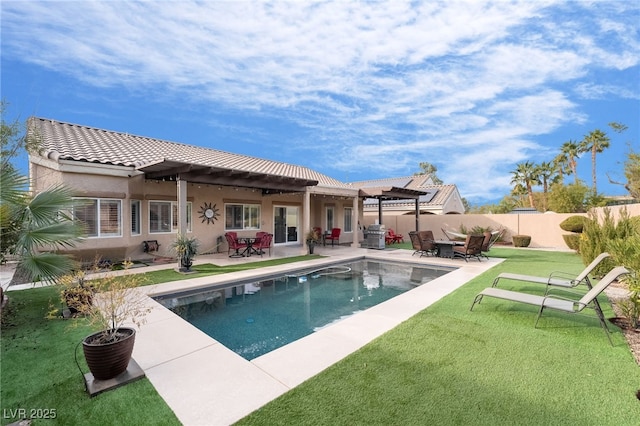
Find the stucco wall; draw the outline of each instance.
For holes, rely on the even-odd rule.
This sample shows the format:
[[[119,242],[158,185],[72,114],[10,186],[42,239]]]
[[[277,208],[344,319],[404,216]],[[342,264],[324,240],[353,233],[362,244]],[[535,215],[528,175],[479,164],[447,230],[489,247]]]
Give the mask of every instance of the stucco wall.
[[[467,230],[475,226],[488,227],[495,229],[506,228],[505,241],[511,242],[511,236],[518,234],[530,235],[532,238],[530,247],[568,249],[561,234],[567,233],[559,228],[559,224],[568,217],[576,214],[563,214],[549,213],[545,214],[476,214],[454,215],[420,215],[419,230],[432,230],[436,239],[445,238],[441,229],[450,230],[459,230],[462,223]],[[408,232],[415,230],[415,215],[406,215],[404,216],[383,216],[383,224],[408,238]],[[616,206],[608,208],[616,219],[621,211],[625,207],[631,216],[640,216],[640,203],[624,206]],[[364,222],[365,226],[373,224],[377,218],[366,217]],[[601,218],[603,209],[596,209]]]

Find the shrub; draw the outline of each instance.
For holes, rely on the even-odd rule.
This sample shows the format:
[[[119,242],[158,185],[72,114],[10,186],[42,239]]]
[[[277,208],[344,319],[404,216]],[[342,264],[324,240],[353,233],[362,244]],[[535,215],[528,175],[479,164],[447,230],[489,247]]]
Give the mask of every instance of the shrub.
[[[602,252],[609,251],[611,241],[619,239],[626,239],[639,234],[634,224],[636,222],[631,220],[626,209],[621,209],[619,221],[616,223],[611,214],[610,209],[605,207],[603,216],[600,221],[595,214],[590,213],[589,220],[585,222],[585,226],[582,235],[581,233],[579,252],[585,265],[589,263]],[[607,259],[594,269],[594,275],[598,276],[602,276],[608,272],[614,265],[613,259]]]
[[[616,264],[625,266],[632,272],[620,279],[626,284],[630,293],[628,298],[618,303],[622,313],[634,329],[640,327],[640,232],[634,235],[615,239],[610,241],[608,245],[608,249]]]
[[[585,222],[589,220],[586,216],[581,216],[575,215],[577,216],[571,216],[567,218],[563,221],[559,225],[561,229],[568,232],[581,233],[583,232]]]
[[[580,247],[580,234],[576,233],[572,233],[574,234],[565,234],[564,233],[563,238],[566,244],[569,248],[578,252]]]
[[[531,236],[525,235],[515,235],[512,237],[513,243],[514,247],[528,247],[531,241]]]

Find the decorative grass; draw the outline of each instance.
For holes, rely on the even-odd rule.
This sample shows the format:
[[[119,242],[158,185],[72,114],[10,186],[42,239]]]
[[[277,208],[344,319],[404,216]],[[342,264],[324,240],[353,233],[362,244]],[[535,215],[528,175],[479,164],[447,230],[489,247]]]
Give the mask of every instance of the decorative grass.
[[[541,276],[555,270],[578,272],[584,267],[576,254],[517,249],[491,249],[491,256],[508,257],[507,261],[480,276],[358,351],[240,421],[239,425],[339,424],[402,425],[434,424],[443,425],[541,425],[636,425],[640,416],[640,402],[635,395],[640,387],[640,372],[620,331],[613,331],[614,348],[610,345],[595,316],[584,316],[545,312],[536,330],[533,326],[537,312],[535,307],[487,298],[472,313],[469,309],[475,294],[491,284],[493,279],[502,270]],[[505,282],[500,286],[540,293],[544,286]],[[606,316],[611,314],[610,304],[604,303]]]

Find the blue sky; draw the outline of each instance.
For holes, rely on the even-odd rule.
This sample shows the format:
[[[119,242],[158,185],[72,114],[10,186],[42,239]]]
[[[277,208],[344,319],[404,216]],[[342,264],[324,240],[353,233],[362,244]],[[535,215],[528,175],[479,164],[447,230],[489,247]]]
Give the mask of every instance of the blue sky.
[[[622,166],[630,147],[640,152],[640,1],[416,2],[320,2],[158,1],[154,2],[28,1],[1,1],[1,97],[9,103],[8,119],[36,116],[207,147],[307,166],[345,182],[412,175],[423,161],[437,165],[439,178],[457,185],[463,197],[475,204],[495,202],[510,191],[511,172],[520,161],[552,161],[565,141],[581,139],[596,127],[609,133],[612,146],[597,157],[598,192],[619,196],[626,193],[622,186],[609,184],[608,178],[624,181]],[[578,161],[578,176],[591,184],[591,158],[586,154]],[[613,120],[629,126],[624,134],[613,133],[607,124]]]

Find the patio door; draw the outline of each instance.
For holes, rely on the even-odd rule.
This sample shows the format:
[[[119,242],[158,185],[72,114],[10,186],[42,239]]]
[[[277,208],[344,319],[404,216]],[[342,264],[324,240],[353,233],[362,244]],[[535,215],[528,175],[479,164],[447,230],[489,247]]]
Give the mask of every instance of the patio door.
[[[299,208],[290,206],[274,206],[274,244],[298,243],[300,239],[299,234],[300,230],[299,221],[300,223],[299,212]]]

